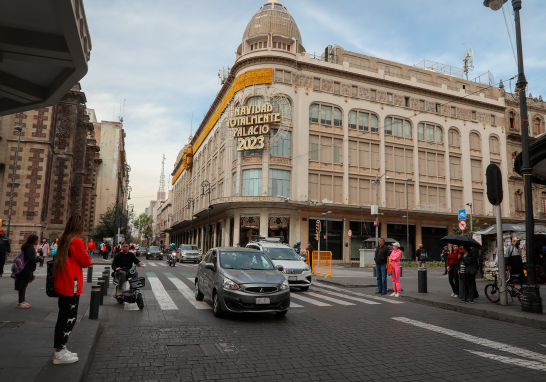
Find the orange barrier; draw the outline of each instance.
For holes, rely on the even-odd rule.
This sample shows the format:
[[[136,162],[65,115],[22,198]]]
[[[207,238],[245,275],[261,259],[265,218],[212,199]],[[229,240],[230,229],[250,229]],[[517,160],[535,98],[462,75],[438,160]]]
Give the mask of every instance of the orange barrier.
[[[332,277],[332,253],[329,251],[312,251],[312,273],[316,275],[320,275],[326,277]]]

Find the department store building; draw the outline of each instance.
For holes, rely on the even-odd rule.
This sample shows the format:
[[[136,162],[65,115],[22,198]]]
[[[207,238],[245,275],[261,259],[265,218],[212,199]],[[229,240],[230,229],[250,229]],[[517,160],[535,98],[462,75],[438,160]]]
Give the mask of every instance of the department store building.
[[[376,237],[371,205],[379,204],[379,236],[394,238],[407,248],[404,257],[410,257],[419,243],[424,243],[432,257],[439,257],[442,245],[439,239],[450,233],[457,220],[457,211],[472,202],[472,211],[483,222],[494,224],[493,208],[486,199],[485,168],[495,162],[506,175],[513,164],[506,160],[505,103],[502,89],[463,79],[462,71],[426,62],[410,66],[344,50],[341,46],[331,46],[319,57],[306,53],[297,24],[284,5],[271,1],[261,7],[249,22],[237,51],[235,64],[199,128],[180,151],[173,170],[173,223],[168,232],[176,244],[194,242],[204,249],[217,246],[247,245],[252,235],[283,236],[290,246],[301,240],[304,249],[309,241],[318,249],[315,233],[316,219],[321,221],[320,249],[326,249],[324,213],[328,212],[328,248],[336,260],[356,259],[367,238]],[[510,198],[505,198],[502,211],[510,211]],[[210,183],[210,210],[208,189]]]

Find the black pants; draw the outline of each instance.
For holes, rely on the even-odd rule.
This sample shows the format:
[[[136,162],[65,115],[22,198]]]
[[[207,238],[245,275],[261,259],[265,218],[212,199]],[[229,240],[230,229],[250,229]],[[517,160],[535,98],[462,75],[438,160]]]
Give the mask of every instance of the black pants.
[[[446,275],[448,273],[447,268],[447,261],[445,259],[444,263],[445,273]]]
[[[520,286],[523,286],[526,282],[526,277],[523,268],[513,268],[510,270],[511,280],[509,281],[513,281],[515,284],[515,277],[512,275],[519,275],[517,278],[520,284]]]
[[[122,290],[123,286],[127,279],[127,275],[125,271],[121,270],[121,271],[116,272],[115,276],[118,281],[118,285],[117,288],[118,290]]]
[[[62,349],[66,347],[66,344],[76,321],[79,302],[79,296],[67,296],[61,295],[58,299],[58,304],[59,310],[57,322],[55,327],[54,342],[54,349]]]
[[[6,259],[6,254],[0,254],[0,275],[2,275]]]
[[[18,302],[20,303],[25,302],[26,289],[32,277],[32,272],[23,271],[22,273],[18,275],[16,280],[15,283],[15,289],[18,290],[19,297]]]
[[[108,258],[108,252],[102,252],[103,260],[107,260]]]
[[[459,269],[459,264],[450,264],[450,269],[448,275],[449,282],[452,288],[452,290],[455,295],[459,295],[459,277],[458,273]]]
[[[462,299],[462,300],[472,302],[476,294],[476,288],[475,275],[464,274],[463,278],[463,282],[465,287],[465,294]]]

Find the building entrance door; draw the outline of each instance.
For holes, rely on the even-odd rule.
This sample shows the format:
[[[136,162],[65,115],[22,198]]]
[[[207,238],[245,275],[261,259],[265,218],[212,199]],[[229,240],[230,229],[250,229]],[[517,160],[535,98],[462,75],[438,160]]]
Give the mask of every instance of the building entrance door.
[[[283,237],[283,242],[288,244],[292,244],[289,240],[290,221],[290,217],[270,217],[269,220],[268,233],[268,237]]]
[[[328,220],[328,242],[327,246],[324,237],[326,234],[326,220],[309,218],[313,224],[309,224],[309,240],[317,251],[319,246],[315,236],[315,220],[321,220],[320,247],[320,251],[331,251],[333,260],[343,260],[343,220]]]
[[[260,216],[253,216],[251,217],[241,217],[240,222],[240,232],[239,245],[244,248],[251,240],[253,235],[259,235],[260,229]]]
[[[447,231],[448,231],[447,227],[441,227],[421,226],[422,238],[422,243],[424,247],[427,251],[428,261],[441,261],[441,255],[443,248],[446,245],[440,241],[441,238],[448,235]]]

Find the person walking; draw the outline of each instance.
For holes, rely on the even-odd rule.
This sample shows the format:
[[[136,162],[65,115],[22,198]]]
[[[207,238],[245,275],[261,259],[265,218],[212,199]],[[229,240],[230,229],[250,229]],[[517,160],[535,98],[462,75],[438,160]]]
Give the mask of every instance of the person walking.
[[[27,239],[21,248],[22,253],[23,251],[24,263],[25,263],[23,271],[15,276],[15,290],[17,290],[19,295],[17,308],[29,309],[32,306],[26,302],[26,289],[28,285],[33,279],[33,273],[36,269],[36,264],[44,259],[40,256],[37,256],[35,248],[39,243],[39,239],[37,235],[31,234]]]
[[[108,258],[109,258],[112,251],[112,246],[111,248],[110,242],[107,242],[105,246],[106,248],[106,255],[104,260],[108,260]]]
[[[80,238],[83,234],[84,230],[84,222],[81,216],[73,216],[69,218],[59,242],[58,251],[55,257],[53,268],[53,276],[55,292],[59,294],[58,301],[59,311],[55,328],[54,339],[54,346],[55,350],[53,358],[53,364],[64,364],[73,363],[78,361],[78,356],[65,348],[76,321],[80,295],[83,291],[83,273],[82,269],[91,266],[91,260],[86,251],[84,241]]]
[[[297,242],[294,246],[293,248],[295,252],[299,255],[300,255],[301,249],[301,242]]]
[[[523,268],[523,261],[520,246],[520,241],[517,237],[512,239],[512,244],[507,247],[504,253],[506,268],[508,270],[510,270],[510,278],[515,280],[516,274],[522,288],[526,281],[526,279]]]
[[[476,295],[476,287],[475,278],[478,272],[478,252],[477,248],[473,248],[470,252],[465,248],[463,246],[463,255],[461,260],[465,266],[465,272],[463,277],[464,287],[464,295],[462,298],[461,302],[468,303],[472,303]]]
[[[3,277],[3,271],[6,259],[6,257],[10,256],[11,252],[11,249],[9,239],[5,237],[5,233],[3,229],[0,229],[0,277]]]
[[[87,247],[88,254],[91,260],[92,260],[92,258],[96,248],[96,243],[92,240],[94,239],[90,239],[90,240]]]
[[[448,274],[447,267],[447,257],[448,257],[450,252],[448,246],[445,246],[441,254],[442,260],[444,263],[444,265],[445,271],[443,275],[447,275]]]
[[[424,249],[423,244],[419,244],[419,247],[416,252],[416,260],[418,263],[418,267],[421,268],[426,268],[427,252],[425,248]]]
[[[448,278],[453,292],[451,295],[452,298],[459,298],[459,281],[460,259],[462,255],[458,245],[454,244],[452,246],[452,250],[447,257],[446,261],[448,273]]]
[[[387,259],[390,254],[390,250],[385,244],[384,238],[380,238],[378,242],[378,246],[376,249],[374,259],[376,266],[377,281],[378,291],[375,293],[385,295],[387,294],[387,285],[386,281],[387,275]]]
[[[58,247],[59,239],[57,236],[54,241],[50,248],[51,252],[51,256],[54,257],[56,254]]]
[[[394,292],[390,295],[394,297],[399,297],[401,292],[400,275],[400,261],[402,256],[402,252],[400,248],[400,244],[396,241],[393,245],[393,249],[390,254],[389,257],[391,264],[391,272]]]
[[[50,249],[49,245],[46,238],[43,238],[41,243],[39,246],[37,251],[38,255],[42,257],[42,258],[40,261],[40,267],[43,267],[44,261],[44,259],[48,256]]]

